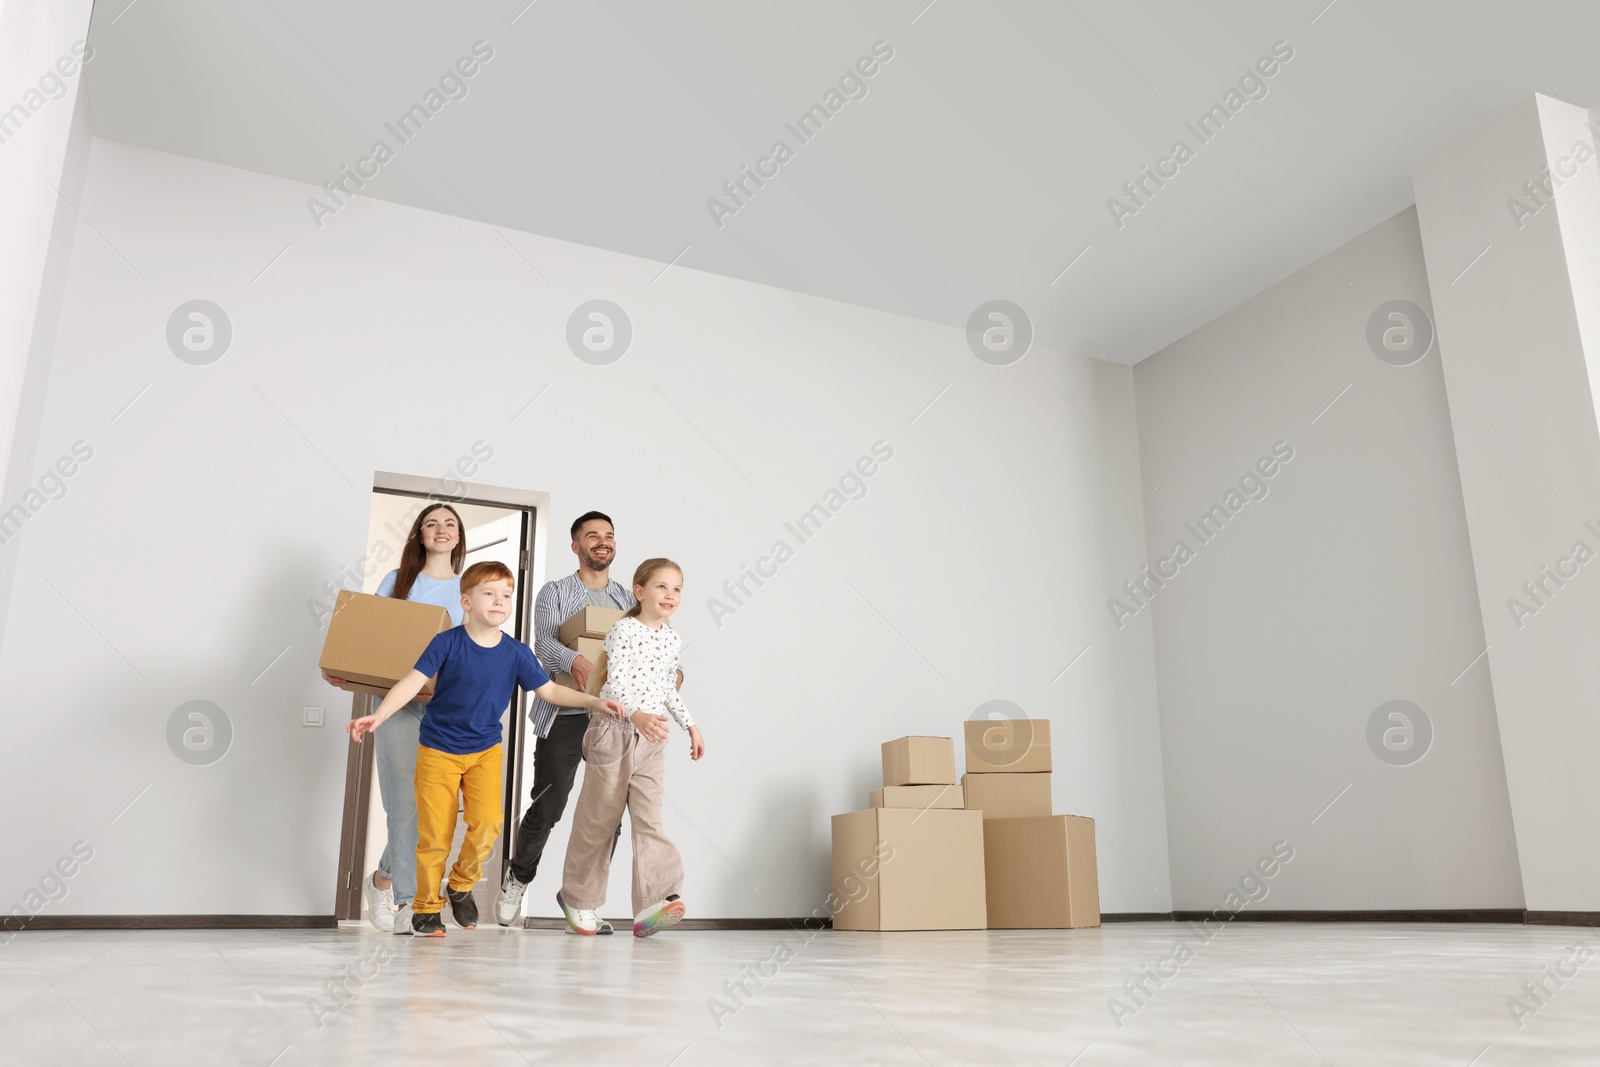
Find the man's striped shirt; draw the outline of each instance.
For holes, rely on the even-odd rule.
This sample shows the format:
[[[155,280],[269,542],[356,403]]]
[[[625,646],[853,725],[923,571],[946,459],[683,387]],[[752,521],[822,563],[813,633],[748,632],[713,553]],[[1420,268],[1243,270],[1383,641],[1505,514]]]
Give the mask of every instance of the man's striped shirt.
[[[578,572],[567,577],[547,582],[538,593],[534,611],[534,653],[539,662],[550,675],[570,674],[571,665],[578,653],[562,644],[559,637],[560,624],[589,604],[589,589],[583,583]],[[547,737],[557,715],[565,711],[586,714],[582,709],[563,709],[532,696],[528,717],[539,737]],[[635,600],[626,585],[611,579],[605,591],[618,609],[627,610],[634,606]]]

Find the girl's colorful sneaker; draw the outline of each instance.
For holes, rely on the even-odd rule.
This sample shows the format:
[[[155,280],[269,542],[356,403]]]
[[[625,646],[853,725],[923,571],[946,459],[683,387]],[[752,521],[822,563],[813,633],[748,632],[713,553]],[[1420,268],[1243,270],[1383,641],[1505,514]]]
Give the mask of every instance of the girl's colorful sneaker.
[[[674,926],[684,918],[686,908],[678,895],[673,894],[661,901],[647,907],[636,915],[634,923],[634,935],[638,938],[644,938]]]
[[[562,892],[558,891],[556,898],[570,929],[574,932],[583,935],[591,936],[598,933],[599,922],[595,911],[591,910],[570,908],[566,902]]]

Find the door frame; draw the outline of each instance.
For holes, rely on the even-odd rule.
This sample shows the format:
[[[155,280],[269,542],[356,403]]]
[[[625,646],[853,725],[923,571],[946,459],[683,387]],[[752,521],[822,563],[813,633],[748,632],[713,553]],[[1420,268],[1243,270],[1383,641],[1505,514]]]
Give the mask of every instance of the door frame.
[[[549,494],[513,488],[375,471],[372,492],[435,499],[452,504],[476,504],[520,513],[522,541],[514,630],[516,639],[532,644],[534,597],[544,582],[548,537]],[[373,777],[373,745],[348,742],[338,870],[335,891],[335,917],[340,920],[361,919],[367,827]],[[527,694],[519,688],[508,716],[505,745],[509,748],[504,799],[507,832],[503,831],[498,842],[493,884],[498,885],[509,862],[509,844],[514,835],[517,800],[522,790],[522,750],[526,725]],[[379,702],[377,697],[356,693],[352,695],[350,719],[366,715]]]

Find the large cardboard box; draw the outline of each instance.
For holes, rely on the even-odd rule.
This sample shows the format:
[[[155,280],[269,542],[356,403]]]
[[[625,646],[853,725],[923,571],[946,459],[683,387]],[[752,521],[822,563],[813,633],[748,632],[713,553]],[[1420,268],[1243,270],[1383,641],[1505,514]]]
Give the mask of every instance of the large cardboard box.
[[[907,736],[882,744],[883,786],[918,785],[944,785],[956,783],[953,742],[950,738]]]
[[[871,808],[832,817],[832,837],[834,929],[839,930],[930,930],[985,929],[986,920],[982,813],[943,809]]]
[[[1052,815],[1051,772],[1034,773],[969,773],[962,776],[965,808],[983,811],[985,819],[1015,818]]]
[[[319,663],[322,670],[346,681],[343,689],[382,696],[412,669],[435,635],[453,626],[448,613],[443,607],[344,590],[338,593]],[[436,677],[428,679],[418,696],[432,696]]]
[[[1057,816],[987,820],[983,821],[988,925],[992,929],[1076,928],[1100,926],[1094,819],[1061,815]]]
[[[589,695],[597,695],[606,679],[607,660],[605,656],[603,639],[580,637],[572,647],[592,664],[586,691]],[[561,685],[576,689],[577,687],[571,675],[563,673],[552,676],[552,680]]]
[[[612,625],[626,614],[623,610],[586,606],[563,622],[558,632],[561,643],[571,648],[577,648],[576,641],[581,638],[603,639]]]
[[[971,773],[1035,773],[1052,771],[1049,720],[1000,720],[969,720],[964,725],[966,756],[966,772]]]
[[[888,786],[871,791],[869,804],[871,808],[960,809],[964,807],[964,791],[955,785],[919,785],[915,786]]]

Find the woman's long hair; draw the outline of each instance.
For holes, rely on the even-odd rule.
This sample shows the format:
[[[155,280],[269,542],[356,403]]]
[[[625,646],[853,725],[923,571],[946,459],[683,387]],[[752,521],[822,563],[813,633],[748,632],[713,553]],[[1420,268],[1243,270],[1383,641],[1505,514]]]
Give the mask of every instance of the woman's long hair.
[[[636,570],[633,579],[632,588],[639,588],[645,586],[657,572],[667,569],[675,570],[682,576],[682,569],[673,561],[666,558],[658,557],[645,560]],[[636,601],[634,606],[624,613],[624,617],[635,618],[641,614],[641,605]]]
[[[422,541],[422,528],[426,519],[439,510],[447,511],[456,519],[458,531],[458,541],[451,553],[450,561],[453,573],[460,575],[466,553],[466,542],[464,525],[460,516],[450,504],[439,502],[430,502],[418,515],[414,522],[402,552],[392,597],[403,600],[407,599],[417,576],[426,564],[427,550]]]

